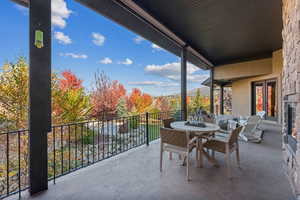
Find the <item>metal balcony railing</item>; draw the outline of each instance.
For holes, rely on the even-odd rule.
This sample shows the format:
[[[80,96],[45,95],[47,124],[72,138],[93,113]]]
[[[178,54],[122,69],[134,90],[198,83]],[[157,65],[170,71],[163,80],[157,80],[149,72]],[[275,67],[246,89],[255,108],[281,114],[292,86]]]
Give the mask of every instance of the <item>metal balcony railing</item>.
[[[132,116],[115,118],[108,120],[97,120],[58,125],[53,126],[51,131],[48,135],[48,179],[55,182],[58,177],[68,174],[74,171],[85,167],[145,144],[149,145],[150,142],[159,138],[159,132],[162,125],[162,120],[166,118],[172,117],[178,120],[182,119],[182,111],[169,111],[171,112],[148,113]],[[16,131],[0,133],[0,198],[4,198],[17,193],[21,196],[21,191],[28,189],[29,185],[29,130],[21,130]]]

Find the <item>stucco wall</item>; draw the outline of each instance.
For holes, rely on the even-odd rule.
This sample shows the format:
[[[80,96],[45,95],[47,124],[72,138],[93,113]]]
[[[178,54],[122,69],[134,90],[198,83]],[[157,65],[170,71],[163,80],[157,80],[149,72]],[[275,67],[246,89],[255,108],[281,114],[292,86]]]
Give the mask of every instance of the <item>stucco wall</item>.
[[[215,68],[215,77],[213,77],[217,80],[230,80],[238,78],[246,78],[260,75],[264,75],[272,73],[272,58],[267,58],[265,59],[261,59],[238,63],[219,66]]]
[[[278,122],[281,122],[281,95],[282,91],[281,84],[282,79],[281,81],[282,65],[283,67],[282,60],[282,52],[283,51],[279,50],[275,52],[274,52],[272,57],[271,60],[272,70],[270,74],[248,78],[247,78],[235,81],[232,84],[232,104],[233,114],[236,115],[248,116],[251,115],[251,83],[255,81],[257,81],[276,78],[277,80],[277,102],[278,118]]]

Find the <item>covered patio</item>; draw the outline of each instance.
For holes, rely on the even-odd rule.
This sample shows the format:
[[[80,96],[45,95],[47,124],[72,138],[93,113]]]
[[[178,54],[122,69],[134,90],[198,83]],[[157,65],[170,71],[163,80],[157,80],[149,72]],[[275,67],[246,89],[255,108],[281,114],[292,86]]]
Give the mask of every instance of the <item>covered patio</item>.
[[[28,193],[22,194],[22,199],[39,199],[43,200],[64,199],[80,200],[85,199],[93,200],[94,199],[118,199],[122,200],[133,199],[172,199],[176,200],[183,199],[187,200],[202,199],[207,199],[230,200],[236,199],[251,200],[293,200],[292,192],[287,179],[282,168],[281,139],[280,127],[278,126],[263,124],[266,130],[265,137],[263,144],[241,143],[241,169],[237,168],[234,161],[232,168],[233,180],[230,181],[226,176],[226,169],[223,155],[216,153],[216,157],[221,166],[220,168],[216,168],[210,165],[205,159],[204,168],[196,168],[194,158],[192,161],[191,176],[192,180],[188,183],[185,178],[185,167],[182,166],[176,155],[171,161],[166,158],[164,164],[162,173],[159,172],[159,141],[152,142],[149,147],[142,146],[97,164],[65,176],[57,180],[55,185],[49,181],[49,190],[35,196],[30,197]]]
[[[265,125],[265,138],[262,144],[241,143],[241,162],[242,170],[234,169],[232,173],[234,178],[230,182],[226,176],[223,155],[217,155],[217,160],[221,163],[221,168],[216,168],[206,163],[204,168],[191,168],[192,182],[188,182],[184,179],[185,169],[176,158],[172,161],[166,160],[163,173],[159,173],[159,141],[154,141],[147,147],[143,146],[100,162],[93,166],[72,173],[57,180],[55,185],[48,181],[48,170],[47,133],[51,132],[51,23],[51,0],[12,0],[30,8],[30,128],[30,162],[29,191],[32,196],[26,193],[21,195],[26,199],[169,199],[246,199],[271,200],[292,199],[293,194],[282,167],[281,126]],[[181,103],[182,119],[187,120],[187,61],[205,70],[210,70],[210,112],[214,114],[214,96],[215,70],[219,66],[261,59],[270,59],[274,52],[282,49],[282,13],[281,0],[241,1],[234,0],[222,1],[217,0],[207,1],[189,1],[175,0],[171,2],[156,0],[148,1],[125,0],[76,0],[81,4],[110,19],[180,57],[181,61]],[[42,31],[43,39],[37,37]],[[224,109],[221,103],[221,114]]]

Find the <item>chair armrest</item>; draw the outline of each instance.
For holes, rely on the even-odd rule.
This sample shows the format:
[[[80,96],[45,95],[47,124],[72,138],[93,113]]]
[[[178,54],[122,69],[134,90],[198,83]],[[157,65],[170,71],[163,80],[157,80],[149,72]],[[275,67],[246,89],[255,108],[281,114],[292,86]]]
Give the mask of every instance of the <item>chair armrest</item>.
[[[226,130],[220,129],[216,132],[219,132],[229,134],[231,132]]]
[[[198,138],[197,137],[193,137],[189,142],[188,145],[190,145],[197,141]]]

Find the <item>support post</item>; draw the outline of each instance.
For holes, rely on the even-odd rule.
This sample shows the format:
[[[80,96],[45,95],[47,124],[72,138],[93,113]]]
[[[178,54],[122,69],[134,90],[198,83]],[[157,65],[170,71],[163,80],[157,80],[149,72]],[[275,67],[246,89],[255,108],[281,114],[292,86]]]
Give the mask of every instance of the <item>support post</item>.
[[[185,45],[182,49],[181,54],[181,108],[183,120],[187,120],[187,66],[186,51],[186,47]]]
[[[210,71],[210,76],[211,80],[210,85],[210,113],[212,113],[213,115],[214,111],[214,68],[212,67]]]
[[[222,85],[224,84],[220,85],[220,114],[222,114],[223,116],[224,112],[224,85]]]
[[[30,33],[29,46],[30,49],[29,62],[29,128],[30,132],[29,137],[30,154],[29,159],[29,168],[30,194],[32,195],[48,189],[48,169],[47,146],[47,133],[51,131],[51,0],[30,0],[29,5],[30,18],[29,29]]]

